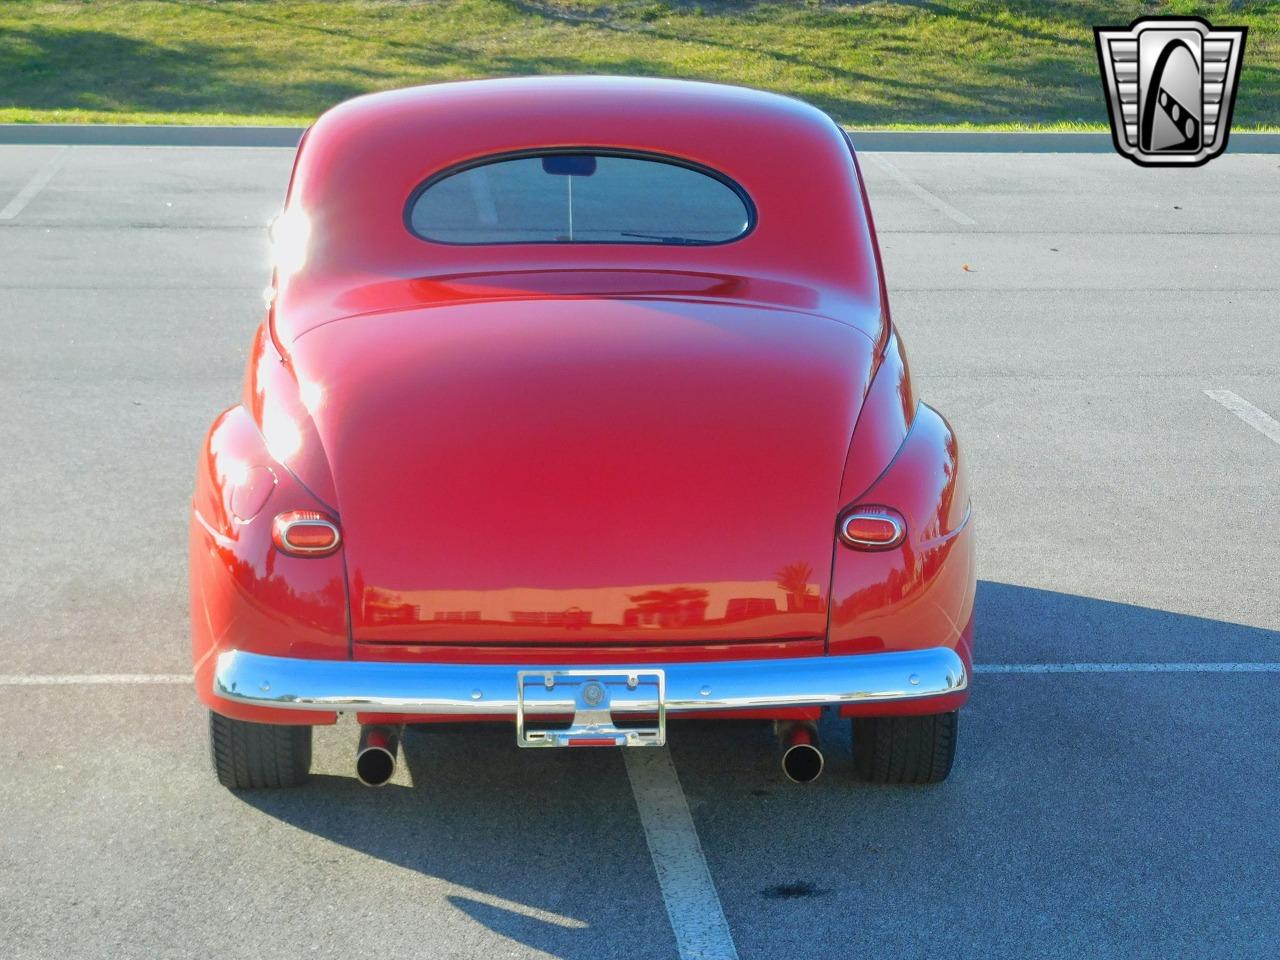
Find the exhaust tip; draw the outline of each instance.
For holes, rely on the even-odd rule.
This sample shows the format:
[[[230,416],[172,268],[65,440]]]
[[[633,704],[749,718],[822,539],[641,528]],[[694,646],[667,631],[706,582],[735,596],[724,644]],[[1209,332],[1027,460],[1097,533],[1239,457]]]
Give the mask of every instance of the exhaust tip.
[[[379,787],[386,784],[395,773],[399,741],[398,732],[390,728],[375,726],[367,726],[362,729],[356,760],[356,776],[361,783],[370,787]]]
[[[369,748],[358,753],[356,764],[357,777],[361,783],[367,786],[374,787],[385,785],[394,774],[396,763],[395,757],[383,748]]]
[[[796,783],[809,783],[817,779],[824,769],[824,757],[817,744],[816,728],[806,724],[797,724],[783,731],[782,742],[784,750],[781,761],[783,771],[789,780]]]
[[[816,747],[810,744],[796,744],[785,751],[782,760],[783,772],[794,783],[808,783],[817,779],[824,769],[824,758],[822,752]]]

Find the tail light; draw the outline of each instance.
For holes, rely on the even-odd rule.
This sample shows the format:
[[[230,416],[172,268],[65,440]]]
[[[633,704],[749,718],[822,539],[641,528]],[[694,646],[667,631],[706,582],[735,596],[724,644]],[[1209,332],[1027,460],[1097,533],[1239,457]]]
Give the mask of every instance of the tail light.
[[[335,522],[323,514],[315,511],[292,511],[275,516],[272,528],[272,539],[277,548],[287,554],[297,556],[322,556],[330,554],[337,550],[341,541],[339,529]]]
[[[840,539],[847,545],[856,549],[872,551],[892,549],[902,543],[906,535],[906,523],[901,514],[891,508],[880,506],[860,506],[845,514],[841,519],[839,526]]]

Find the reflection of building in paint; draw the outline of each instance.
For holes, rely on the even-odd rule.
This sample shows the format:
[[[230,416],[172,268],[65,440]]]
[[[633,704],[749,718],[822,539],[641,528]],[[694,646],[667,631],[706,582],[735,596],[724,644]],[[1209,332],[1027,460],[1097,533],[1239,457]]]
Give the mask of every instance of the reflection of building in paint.
[[[728,602],[725,615],[725,620],[744,620],[778,612],[776,599],[769,597],[761,598],[751,597],[735,597]]]
[[[821,612],[826,609],[818,583],[803,582],[795,575],[806,568],[801,568],[783,583],[776,581],[730,581],[700,585],[666,584],[571,589],[513,588],[497,590],[412,590],[398,591],[366,587],[363,607],[371,624],[453,623],[509,623],[566,627],[609,625],[663,628],[752,619],[784,612]]]
[[[435,611],[432,618],[435,622],[458,623],[480,622],[481,618],[480,610],[471,611]],[[417,608],[406,605],[408,610],[415,611],[409,622],[415,622]]]
[[[574,607],[561,611],[512,611],[510,615],[511,622],[521,625],[542,625],[558,627],[579,628],[592,623],[592,612]]]

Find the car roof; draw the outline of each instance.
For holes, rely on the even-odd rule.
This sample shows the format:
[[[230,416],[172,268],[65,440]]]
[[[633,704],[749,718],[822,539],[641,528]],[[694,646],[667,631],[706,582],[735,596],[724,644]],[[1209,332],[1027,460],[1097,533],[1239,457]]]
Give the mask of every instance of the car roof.
[[[879,275],[852,151],[844,132],[823,112],[794,98],[735,86],[653,78],[572,76],[483,80],[421,86],[357,97],[326,112],[308,131],[299,150],[287,204],[306,213],[312,228],[310,256],[289,297],[296,309],[305,303],[327,317],[369,306],[368,288],[402,280],[421,280],[460,275],[616,270],[675,271],[775,280],[807,290],[785,306],[820,309],[824,294],[878,303]],[[414,236],[405,225],[406,207],[415,190],[432,175],[478,158],[556,147],[590,147],[668,155],[718,170],[741,186],[753,201],[758,217],[755,230],[740,240],[713,247],[560,244],[450,247]],[[395,296],[383,296],[376,306],[394,306]]]
[[[630,123],[671,120],[674,114],[690,113],[712,118],[730,115],[743,122],[767,123],[798,119],[826,127],[833,123],[822,111],[796,98],[743,86],[662,78],[584,75],[561,75],[487,79],[421,85],[359,96],[337,105],[322,116],[316,126],[329,126],[365,119],[377,122],[381,119],[407,120],[407,115],[428,111],[436,121],[453,114],[460,119],[468,117],[489,118],[504,117],[509,123],[538,125],[553,122],[571,112],[583,122],[598,112],[608,119],[617,119],[620,113]]]

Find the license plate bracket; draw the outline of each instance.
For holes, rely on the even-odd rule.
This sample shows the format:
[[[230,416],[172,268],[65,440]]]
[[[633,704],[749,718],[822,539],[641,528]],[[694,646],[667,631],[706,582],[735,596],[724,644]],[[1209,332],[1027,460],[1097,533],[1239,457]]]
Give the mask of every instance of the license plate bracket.
[[[660,669],[547,669],[518,670],[516,709],[517,744],[521,747],[662,746],[666,743],[665,672]],[[544,718],[555,717],[558,723],[550,726]]]

